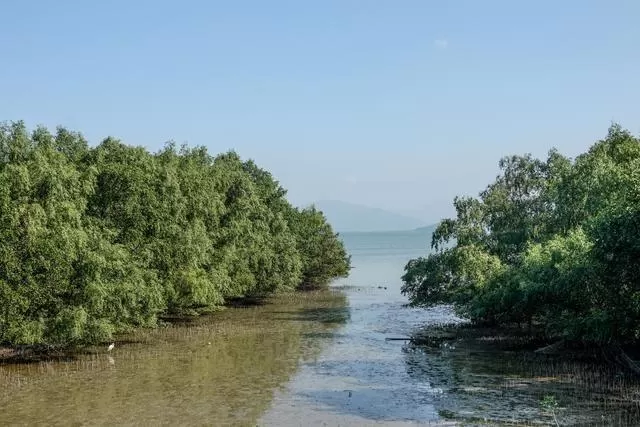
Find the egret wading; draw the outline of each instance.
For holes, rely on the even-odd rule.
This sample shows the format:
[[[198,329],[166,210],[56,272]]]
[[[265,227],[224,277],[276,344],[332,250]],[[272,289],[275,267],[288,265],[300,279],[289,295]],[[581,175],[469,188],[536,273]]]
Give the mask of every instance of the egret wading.
[[[112,343],[108,346],[107,350],[108,352],[112,351],[115,346],[115,345],[116,344]]]

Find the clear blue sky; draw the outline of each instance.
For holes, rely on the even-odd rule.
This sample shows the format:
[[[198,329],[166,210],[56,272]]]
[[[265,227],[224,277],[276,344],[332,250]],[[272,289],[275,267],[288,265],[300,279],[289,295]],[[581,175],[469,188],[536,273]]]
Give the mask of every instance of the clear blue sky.
[[[476,194],[497,174],[497,159],[505,154],[530,152],[543,156],[552,145],[573,156],[604,135],[612,120],[639,134],[640,128],[640,1],[490,1],[365,0],[275,1],[20,1],[4,2],[0,9],[0,120],[24,119],[29,126],[61,124],[84,133],[93,145],[109,134],[155,151],[168,139],[209,147],[214,153],[232,148],[272,171],[287,189],[293,202],[302,205],[320,199],[337,199],[399,211],[411,211],[430,221],[450,213],[450,201],[455,194]]]

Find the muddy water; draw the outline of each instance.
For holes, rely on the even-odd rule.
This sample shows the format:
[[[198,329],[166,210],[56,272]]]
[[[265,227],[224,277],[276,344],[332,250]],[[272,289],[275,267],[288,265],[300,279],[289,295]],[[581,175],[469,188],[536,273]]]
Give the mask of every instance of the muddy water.
[[[407,300],[400,292],[400,277],[407,261],[426,252],[428,237],[422,234],[408,232],[376,234],[355,233],[342,235],[352,256],[353,269],[351,276],[336,283],[347,294],[350,312],[349,321],[330,336],[319,338],[329,342],[319,357],[303,364],[284,392],[276,393],[273,404],[261,419],[259,425],[289,425],[294,426],[317,425],[344,426],[381,424],[386,425],[446,425],[434,403],[436,397],[442,394],[442,389],[431,385],[427,378],[411,375],[403,351],[403,341],[391,341],[386,339],[405,337],[424,325],[452,322],[459,320],[446,308],[426,310],[405,307]]]
[[[592,362],[571,360],[561,357],[537,355],[530,351],[503,350],[493,340],[457,340],[438,348],[414,346],[401,341],[386,341],[390,337],[406,337],[426,326],[459,321],[447,308],[417,309],[405,308],[406,300],[400,293],[400,277],[407,260],[425,253],[428,237],[417,233],[387,233],[383,234],[348,234],[343,237],[353,256],[354,271],[350,277],[340,282],[349,300],[349,321],[327,336],[316,338],[329,342],[318,357],[303,364],[284,390],[276,393],[273,404],[260,420],[260,425],[317,426],[390,425],[440,425],[452,422],[466,425],[557,425],[593,425],[640,425],[640,384],[617,369]],[[556,405],[545,406],[541,403],[545,398]]]
[[[255,425],[255,421],[270,405],[274,392],[287,383],[302,362],[311,360],[320,353],[326,342],[306,337],[330,335],[337,325],[345,322],[348,314],[343,294],[318,294],[278,298],[265,306],[240,309],[231,309],[200,320],[193,324],[176,326],[154,331],[140,332],[126,338],[129,342],[118,342],[113,352],[107,353],[105,348],[93,349],[93,353],[78,356],[65,361],[0,366],[0,426],[25,425]]]
[[[318,358],[303,364],[285,392],[277,394],[273,405],[261,420],[261,425],[350,425],[369,425],[373,424],[396,425],[441,425],[442,421],[434,402],[435,398],[442,393],[442,389],[431,385],[428,379],[410,375],[403,352],[403,344],[398,341],[385,341],[386,337],[402,337],[418,325],[431,321],[438,322],[453,316],[445,310],[434,310],[428,313],[402,308],[402,303],[394,294],[362,289],[347,291],[350,302],[350,322],[329,337],[318,338],[332,342]]]
[[[640,425],[640,388],[637,383],[614,369],[550,358],[537,359],[518,352],[499,351],[491,344],[456,342],[445,348],[414,347],[402,341],[389,341],[385,338],[406,337],[426,325],[459,321],[446,307],[426,310],[405,308],[406,299],[400,294],[400,276],[406,260],[424,253],[428,237],[417,233],[345,234],[355,267],[350,277],[335,284],[342,290],[338,293],[282,297],[260,307],[227,310],[191,324],[138,333],[117,344],[111,354],[100,348],[72,360],[20,365],[0,365],[0,425],[224,425],[297,426],[438,425],[555,424],[554,415],[561,425]],[[548,395],[557,403],[552,412],[543,408],[539,402]]]

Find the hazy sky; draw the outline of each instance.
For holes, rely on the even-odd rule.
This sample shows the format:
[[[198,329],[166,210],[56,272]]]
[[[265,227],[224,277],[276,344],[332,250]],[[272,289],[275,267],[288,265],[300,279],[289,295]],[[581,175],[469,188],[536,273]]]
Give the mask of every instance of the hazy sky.
[[[498,158],[505,154],[530,152],[543,156],[552,145],[573,156],[604,135],[612,120],[639,134],[640,127],[640,1],[514,1],[343,0],[253,1],[19,1],[3,2],[0,11],[0,120],[24,119],[29,126],[62,124],[82,132],[95,144],[108,134],[155,151],[168,139],[209,147],[214,153],[233,148],[273,172],[288,190],[293,203],[304,204],[320,199],[337,199],[404,212],[411,211],[429,221],[450,213],[450,201],[455,194],[476,194],[496,175]]]

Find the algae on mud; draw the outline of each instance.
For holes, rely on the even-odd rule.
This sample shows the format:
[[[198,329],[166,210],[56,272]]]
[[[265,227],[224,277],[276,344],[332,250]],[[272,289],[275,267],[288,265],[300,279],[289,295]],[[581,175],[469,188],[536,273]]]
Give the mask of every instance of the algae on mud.
[[[139,330],[120,339],[111,353],[100,347],[65,362],[45,361],[28,364],[0,364],[0,380],[4,386],[0,392],[0,425],[28,424],[67,425],[80,424],[107,425],[156,424],[161,423],[199,425],[255,425],[255,421],[270,404],[274,391],[285,384],[297,368],[300,360],[309,360],[318,355],[326,341],[313,338],[313,334],[326,334],[345,321],[348,308],[344,294],[336,291],[274,296],[264,305],[227,309],[196,320],[190,323],[151,330]]]
[[[605,363],[598,354],[581,351],[546,354],[533,351],[540,343],[533,336],[513,330],[511,335],[504,330],[458,326],[427,328],[416,333],[419,338],[403,347],[407,372],[412,378],[423,379],[443,392],[434,398],[434,404],[443,418],[464,423],[527,425],[544,423],[555,424],[554,415],[561,425],[590,425],[594,423],[606,425],[640,425],[640,379],[621,366]],[[544,403],[551,400],[559,405],[550,412]]]

